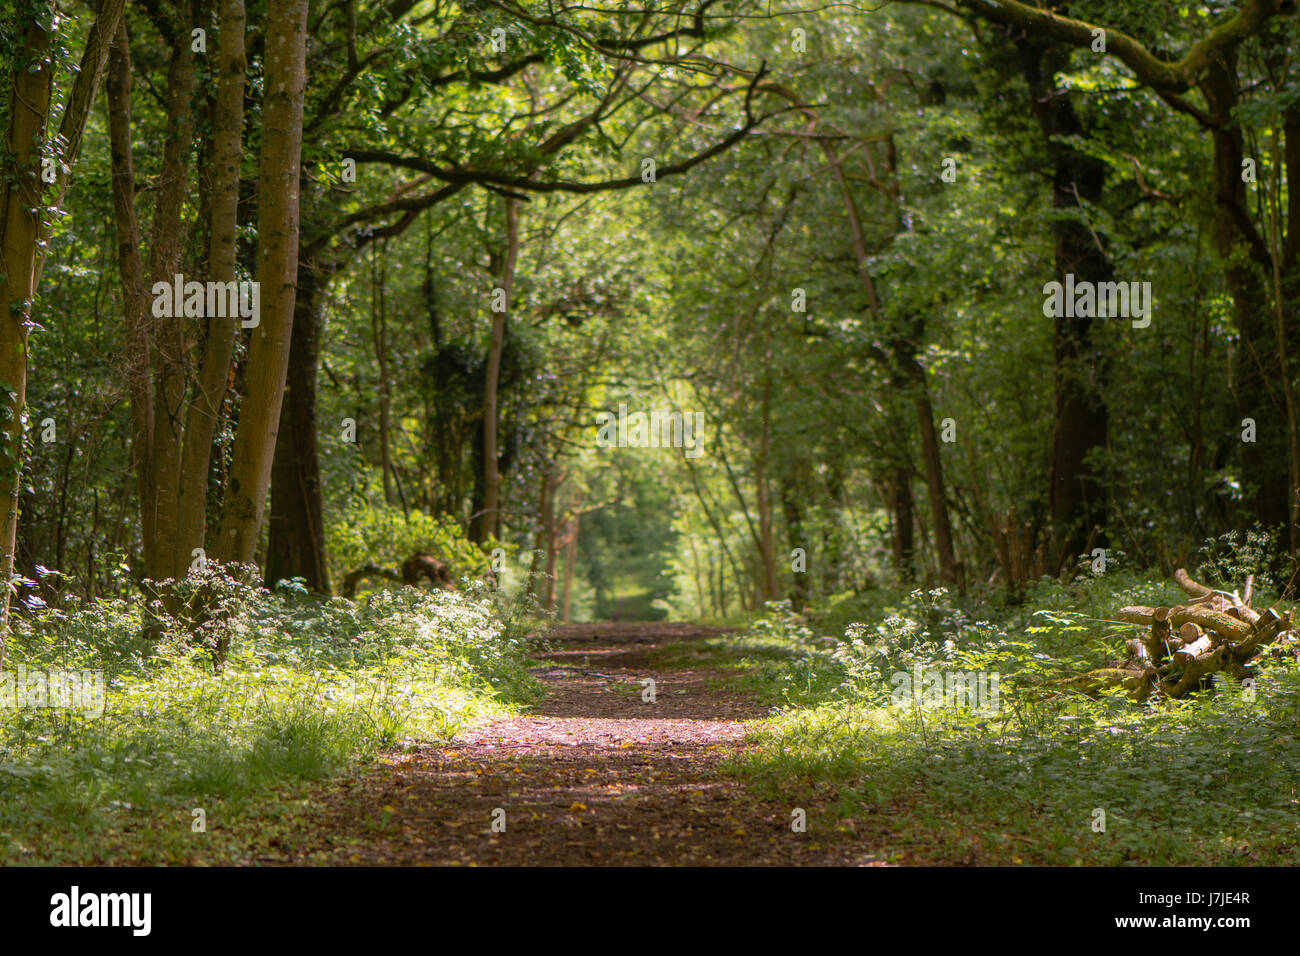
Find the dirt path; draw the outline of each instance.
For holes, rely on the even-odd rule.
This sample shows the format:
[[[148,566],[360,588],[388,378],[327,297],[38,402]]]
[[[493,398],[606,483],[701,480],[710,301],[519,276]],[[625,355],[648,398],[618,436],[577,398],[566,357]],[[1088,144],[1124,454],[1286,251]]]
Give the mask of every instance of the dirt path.
[[[551,633],[555,650],[540,656],[535,672],[549,692],[528,716],[490,724],[465,733],[448,746],[425,745],[390,758],[358,779],[345,780],[313,821],[320,845],[301,847],[287,863],[424,865],[711,865],[870,864],[880,862],[848,831],[817,825],[810,807],[807,833],[792,832],[791,807],[758,800],[739,782],[718,772],[720,761],[744,748],[744,721],[763,716],[766,709],[733,692],[719,689],[714,672],[664,667],[656,652],[675,642],[703,640],[719,631],[686,625],[621,623],[562,627]],[[654,681],[655,701],[643,700],[647,677]]]

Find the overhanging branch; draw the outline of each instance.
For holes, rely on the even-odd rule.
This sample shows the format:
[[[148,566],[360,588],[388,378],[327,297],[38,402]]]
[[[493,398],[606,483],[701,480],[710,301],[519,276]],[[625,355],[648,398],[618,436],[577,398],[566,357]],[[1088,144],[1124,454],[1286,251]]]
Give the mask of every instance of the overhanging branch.
[[[443,166],[422,157],[404,156],[387,150],[346,150],[343,155],[360,163],[380,163],[426,173],[448,184],[464,185],[471,184],[540,193],[563,192],[583,194],[629,188],[643,183],[641,176],[637,175],[595,182],[541,181],[524,176],[458,166]],[[752,96],[767,72],[765,62],[748,86],[745,99],[745,122],[733,132],[701,153],[677,163],[657,168],[655,177],[681,174],[730,148],[763,122],[792,108],[783,109],[755,117],[752,111]]]
[[[1021,28],[1036,35],[1053,38],[1078,46],[1091,47],[1097,30],[1104,31],[1107,51],[1125,63],[1144,84],[1159,92],[1173,94],[1185,92],[1195,86],[1211,61],[1220,54],[1258,33],[1269,20],[1291,6],[1288,0],[1245,0],[1237,14],[1216,27],[1191,47],[1183,58],[1175,62],[1164,60],[1154,55],[1140,42],[1123,32],[1059,15],[1052,10],[1030,5],[1019,0],[956,0],[958,5],[990,21]]]

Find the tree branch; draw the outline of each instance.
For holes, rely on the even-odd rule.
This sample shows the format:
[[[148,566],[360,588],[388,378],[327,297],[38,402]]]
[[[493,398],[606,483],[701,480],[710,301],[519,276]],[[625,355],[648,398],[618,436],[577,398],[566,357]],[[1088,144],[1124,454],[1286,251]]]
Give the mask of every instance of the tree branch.
[[[539,181],[525,176],[511,175],[490,170],[468,168],[459,166],[441,166],[425,158],[404,156],[385,150],[346,150],[343,155],[360,163],[381,163],[426,173],[448,184],[475,184],[515,189],[526,192],[553,192],[590,193],[627,188],[644,183],[640,175],[595,182]],[[794,108],[785,109],[754,117],[751,107],[753,94],[761,79],[767,73],[765,63],[755,75],[746,92],[745,105],[746,118],[742,126],[711,147],[689,159],[656,169],[656,177],[681,174],[731,147],[764,121]]]
[[[1059,15],[1051,10],[1032,6],[1019,0],[955,0],[959,6],[991,21],[1021,28],[1033,34],[1063,41],[1076,46],[1091,47],[1095,30],[1104,30],[1107,51],[1125,63],[1144,84],[1161,93],[1182,93],[1194,87],[1212,60],[1260,31],[1267,21],[1288,7],[1286,0],[1245,0],[1236,14],[1213,29],[1190,48],[1185,56],[1176,62],[1166,61],[1154,55],[1141,43],[1125,33]]]

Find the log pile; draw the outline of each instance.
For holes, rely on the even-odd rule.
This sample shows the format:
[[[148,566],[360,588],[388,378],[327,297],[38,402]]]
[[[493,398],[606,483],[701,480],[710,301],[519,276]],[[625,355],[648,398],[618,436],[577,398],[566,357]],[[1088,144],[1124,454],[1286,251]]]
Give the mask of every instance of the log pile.
[[[1252,607],[1253,578],[1247,577],[1243,594],[1215,590],[1193,580],[1186,570],[1179,568],[1173,577],[1189,598],[1186,604],[1170,607],[1131,606],[1119,609],[1118,621],[1147,628],[1144,634],[1127,642],[1128,658],[1069,681],[1077,689],[1094,692],[1105,686],[1121,685],[1136,701],[1144,701],[1154,694],[1178,699],[1207,684],[1211,674],[1225,672],[1240,681],[1256,676],[1259,664],[1271,656],[1294,655],[1300,647],[1300,631],[1293,622],[1291,609],[1281,613],[1273,608],[1258,610]]]

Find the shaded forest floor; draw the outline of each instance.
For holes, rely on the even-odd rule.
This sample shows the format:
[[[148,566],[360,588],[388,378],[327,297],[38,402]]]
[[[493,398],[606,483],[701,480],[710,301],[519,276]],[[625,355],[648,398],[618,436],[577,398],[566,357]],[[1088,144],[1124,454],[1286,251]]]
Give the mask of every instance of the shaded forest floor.
[[[769,710],[717,671],[692,665],[688,645],[716,636],[720,630],[673,623],[617,623],[560,627],[550,634],[550,650],[539,653],[536,671],[548,693],[527,716],[495,722],[464,732],[448,745],[421,744],[388,755],[361,775],[332,785],[309,814],[311,832],[289,838],[290,852],[254,856],[248,863],[418,865],[872,865],[914,861],[914,850],[897,845],[883,812],[870,821],[843,819],[803,797],[797,805],[806,812],[806,832],[792,829],[794,803],[761,799],[720,765],[747,750],[745,721],[764,717]],[[654,680],[655,701],[643,700],[645,678]]]

